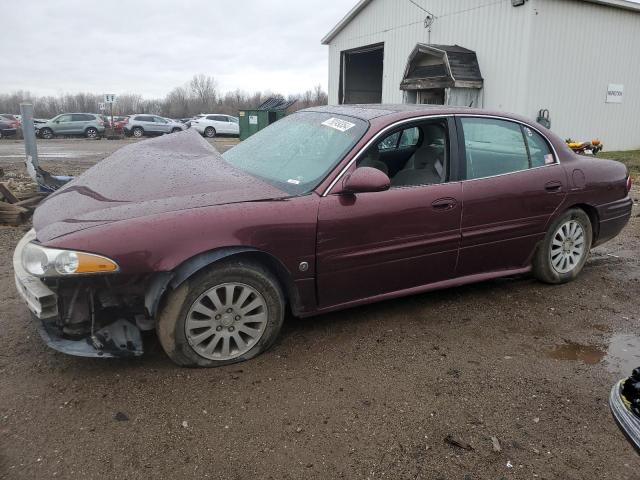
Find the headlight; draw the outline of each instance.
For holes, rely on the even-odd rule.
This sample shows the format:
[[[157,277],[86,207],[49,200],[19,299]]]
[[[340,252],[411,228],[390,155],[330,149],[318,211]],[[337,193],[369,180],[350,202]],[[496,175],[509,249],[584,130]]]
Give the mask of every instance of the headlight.
[[[48,248],[34,243],[28,243],[25,247],[22,253],[22,264],[26,271],[33,275],[40,277],[63,276],[77,274],[85,274],[115,272],[119,270],[118,265],[113,261],[103,256],[81,252]]]

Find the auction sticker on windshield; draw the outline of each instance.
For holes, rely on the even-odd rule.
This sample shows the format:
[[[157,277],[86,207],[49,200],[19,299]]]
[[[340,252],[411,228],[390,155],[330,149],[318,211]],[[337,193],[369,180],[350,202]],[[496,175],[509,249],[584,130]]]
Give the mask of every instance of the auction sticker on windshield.
[[[331,118],[321,123],[322,125],[344,132],[350,129],[355,126],[355,124],[347,121],[336,118]]]

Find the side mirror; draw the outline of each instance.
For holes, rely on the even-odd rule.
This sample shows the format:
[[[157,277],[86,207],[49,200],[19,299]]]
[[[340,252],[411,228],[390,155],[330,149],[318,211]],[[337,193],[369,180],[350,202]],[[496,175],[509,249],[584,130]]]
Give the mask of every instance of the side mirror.
[[[368,167],[359,167],[351,175],[347,176],[343,182],[343,192],[354,193],[379,192],[388,190],[390,187],[390,179],[386,174],[376,168]]]

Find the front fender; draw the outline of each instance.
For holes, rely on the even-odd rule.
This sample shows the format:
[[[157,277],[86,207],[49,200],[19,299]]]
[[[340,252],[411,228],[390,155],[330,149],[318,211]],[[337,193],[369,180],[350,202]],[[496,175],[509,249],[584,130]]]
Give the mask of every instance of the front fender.
[[[242,253],[256,251],[256,249],[247,247],[229,247],[199,254],[185,261],[172,271],[168,272],[160,272],[154,275],[149,283],[145,295],[145,307],[151,317],[155,317],[161,299],[168,288],[175,289],[194,274],[206,267],[225,258]]]

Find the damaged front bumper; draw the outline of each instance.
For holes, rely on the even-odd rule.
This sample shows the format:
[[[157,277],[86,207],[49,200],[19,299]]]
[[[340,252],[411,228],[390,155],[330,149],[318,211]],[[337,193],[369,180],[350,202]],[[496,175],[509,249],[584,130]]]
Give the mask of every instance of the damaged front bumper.
[[[40,335],[48,346],[58,351],[75,356],[108,358],[113,357],[135,357],[143,354],[143,345],[140,328],[134,323],[124,318],[117,318],[113,321],[95,323],[95,312],[92,308],[86,320],[89,327],[85,335],[75,336],[65,335],[65,313],[60,308],[61,303],[58,293],[39,278],[28,273],[22,265],[22,251],[29,242],[35,239],[35,233],[32,229],[21,239],[14,253],[13,262],[15,281],[18,292],[26,303],[36,322]]]

